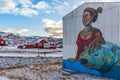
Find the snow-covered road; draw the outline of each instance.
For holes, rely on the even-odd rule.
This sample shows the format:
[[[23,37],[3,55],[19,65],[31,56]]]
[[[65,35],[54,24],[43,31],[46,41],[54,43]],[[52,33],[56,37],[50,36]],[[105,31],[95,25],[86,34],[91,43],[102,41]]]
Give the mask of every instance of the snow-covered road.
[[[15,47],[2,47],[0,50],[0,56],[11,57],[11,56],[16,57],[35,57],[39,56],[46,57],[62,57],[63,56],[62,49],[19,49]]]
[[[44,53],[46,54],[42,53],[27,53],[29,52],[23,53],[13,53],[9,52],[11,53],[0,53],[0,56],[9,57],[35,57],[39,56],[44,57],[62,57],[62,52],[58,52],[50,53]]]

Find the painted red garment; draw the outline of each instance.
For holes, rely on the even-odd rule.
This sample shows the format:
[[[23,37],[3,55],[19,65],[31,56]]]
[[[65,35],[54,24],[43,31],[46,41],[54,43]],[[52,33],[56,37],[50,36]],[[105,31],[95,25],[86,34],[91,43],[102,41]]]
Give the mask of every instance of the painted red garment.
[[[76,58],[76,60],[79,60],[80,54],[84,49],[84,46],[88,46],[95,38],[96,35],[94,35],[98,32],[100,32],[100,30],[99,29],[95,29],[92,36],[90,37],[92,38],[90,38],[86,40],[85,40],[80,37],[80,33],[79,32],[78,38],[76,42],[78,48]]]

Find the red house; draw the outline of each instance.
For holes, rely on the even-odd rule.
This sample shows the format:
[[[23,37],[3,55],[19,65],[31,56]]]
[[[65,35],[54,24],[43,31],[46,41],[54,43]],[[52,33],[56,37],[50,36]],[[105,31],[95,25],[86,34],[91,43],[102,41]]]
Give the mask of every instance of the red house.
[[[45,48],[49,48],[50,46],[47,40],[43,39],[39,40],[36,44],[35,42],[35,46],[36,48],[40,48],[44,49]]]
[[[16,37],[13,33],[9,33],[8,36],[8,38],[14,39]]]
[[[56,45],[58,48],[62,48],[63,46],[63,42],[59,42],[61,41],[57,42],[56,41]]]
[[[6,45],[6,41],[4,39],[0,38],[0,46],[2,46]]]
[[[35,48],[35,45],[33,44],[26,44],[25,47],[27,49]]]
[[[50,48],[48,49],[56,49],[56,46],[54,45],[50,45]]]

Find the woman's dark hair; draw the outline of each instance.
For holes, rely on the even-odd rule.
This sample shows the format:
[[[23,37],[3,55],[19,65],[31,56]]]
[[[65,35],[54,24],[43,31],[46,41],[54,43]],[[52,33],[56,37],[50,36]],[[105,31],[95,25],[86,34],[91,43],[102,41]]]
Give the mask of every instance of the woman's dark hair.
[[[97,13],[95,17],[94,15],[94,19],[93,17],[92,22],[95,22],[97,20],[98,16],[98,15]]]
[[[96,9],[88,7],[84,9],[84,13],[86,11],[90,13],[91,16],[93,16],[92,22],[95,22],[96,21],[98,17],[98,13],[102,13],[102,9],[103,8],[99,7]]]

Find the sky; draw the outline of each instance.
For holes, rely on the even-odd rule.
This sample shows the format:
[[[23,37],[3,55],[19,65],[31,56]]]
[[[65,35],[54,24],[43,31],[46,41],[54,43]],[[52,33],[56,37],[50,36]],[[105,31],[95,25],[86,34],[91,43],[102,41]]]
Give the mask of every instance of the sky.
[[[120,0],[0,0],[0,31],[5,32],[10,32],[17,34],[17,33],[23,36],[38,36],[51,37],[62,38],[63,27],[62,26],[62,17],[64,16],[82,4],[86,2],[113,2],[120,1]]]

